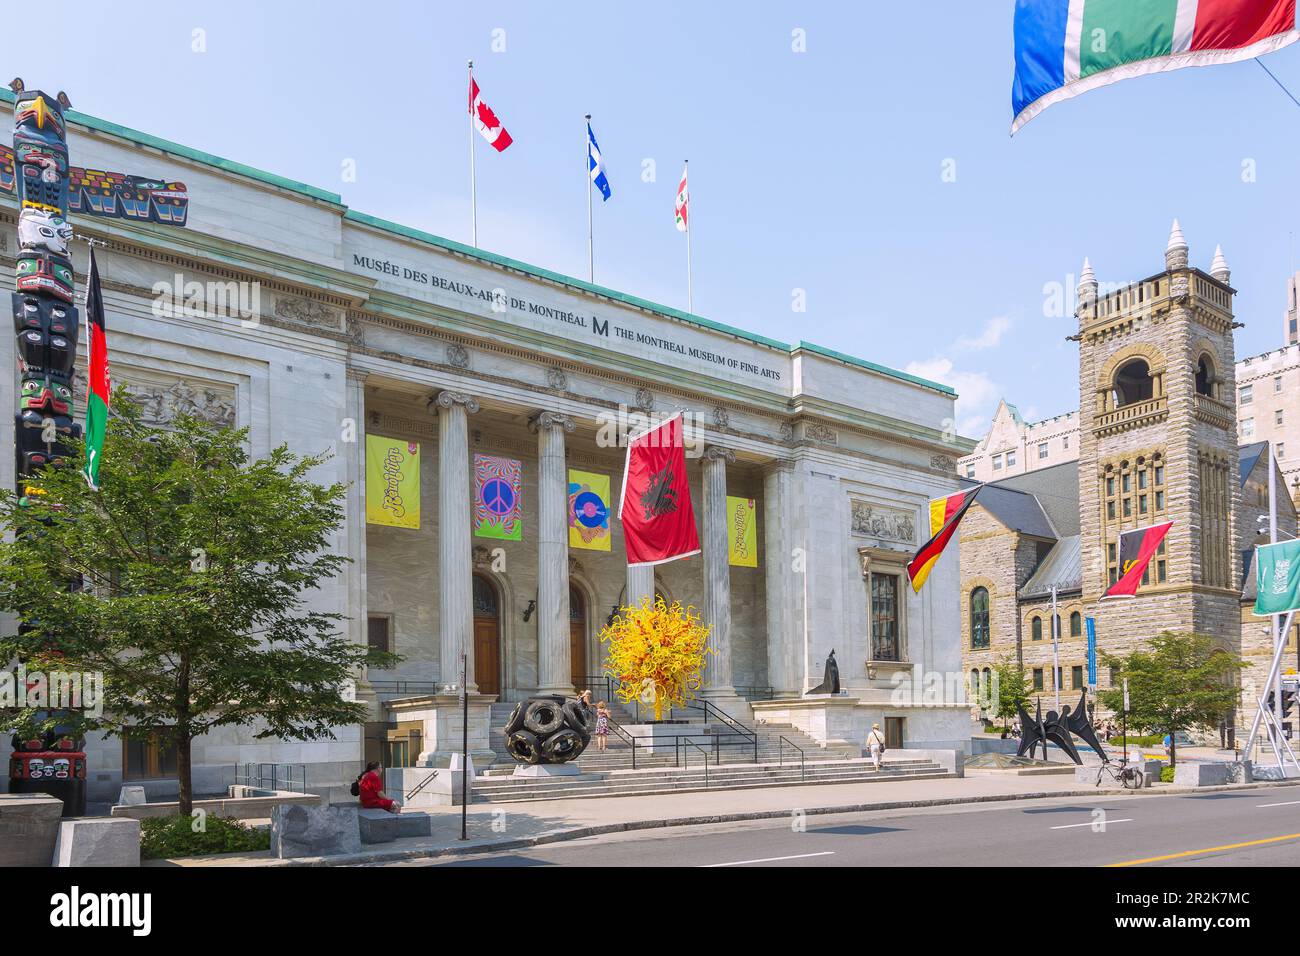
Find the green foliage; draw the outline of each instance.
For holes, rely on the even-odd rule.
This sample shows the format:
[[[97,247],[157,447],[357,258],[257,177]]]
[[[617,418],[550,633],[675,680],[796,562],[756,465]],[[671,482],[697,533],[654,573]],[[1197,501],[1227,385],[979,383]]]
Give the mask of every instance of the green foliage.
[[[994,672],[997,683],[997,698],[995,702],[995,716],[1005,722],[1017,718],[1020,708],[1026,706],[1033,692],[1032,681],[1024,667],[1012,657],[1006,656],[997,661],[994,666]]]
[[[1127,745],[1130,747],[1149,747],[1162,744],[1163,740],[1163,735],[1155,734],[1157,735],[1128,736]],[[1126,739],[1122,736],[1117,736],[1109,738],[1107,742],[1112,746],[1123,747]]]
[[[1161,768],[1160,775],[1160,781],[1163,783],[1173,783],[1174,781],[1175,768],[1172,766],[1166,766]]]
[[[316,739],[333,737],[332,727],[363,722],[365,705],[345,700],[341,690],[363,667],[390,666],[396,658],[353,643],[337,631],[343,615],[306,609],[302,598],[346,565],[335,538],[344,514],[345,485],[317,485],[309,477],[328,455],[297,456],[282,445],[260,460],[250,459],[247,429],[217,429],[183,414],[166,430],[148,426],[123,390],[116,392],[102,460],[100,492],[91,492],[75,466],[43,470],[22,498],[0,491],[0,524],[11,533],[0,544],[0,610],[22,614],[28,626],[23,632],[0,636],[0,660],[21,660],[29,670],[64,670],[103,674],[104,712],[57,715],[63,725],[124,735],[131,728],[156,728],[161,742],[177,745],[181,813],[190,811],[190,740],[222,725],[257,725],[259,738]],[[1,718],[0,728],[40,726],[43,715],[31,710]]]
[[[208,815],[200,823],[187,816],[148,818],[141,821],[141,858],[146,859],[160,859],[237,852],[254,852],[270,849],[270,834],[268,830],[251,828],[237,819]],[[195,832],[196,825],[202,827],[201,832]]]
[[[1139,649],[1124,657],[1102,653],[1103,663],[1118,670],[1119,678],[1111,689],[1101,691],[1098,696],[1103,706],[1117,713],[1123,708],[1122,678],[1128,679],[1131,705],[1128,715],[1128,725],[1155,735],[1158,742],[1167,733],[1214,727],[1235,709],[1238,697],[1237,674],[1246,664],[1225,651],[1215,648],[1213,638],[1205,635],[1164,632],[1150,640],[1148,649]]]

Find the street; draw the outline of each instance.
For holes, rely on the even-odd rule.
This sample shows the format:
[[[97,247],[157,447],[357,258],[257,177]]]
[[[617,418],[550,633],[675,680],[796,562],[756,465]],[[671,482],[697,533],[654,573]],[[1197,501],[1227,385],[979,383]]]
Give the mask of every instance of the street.
[[[1300,864],[1300,801],[1292,788],[1267,788],[1250,791],[1161,796],[1114,796],[1091,800],[1067,798],[990,805],[868,812],[652,830],[583,839],[524,850],[477,855],[469,859],[406,861],[396,866],[685,866],[708,867],[783,866],[1283,866]]]

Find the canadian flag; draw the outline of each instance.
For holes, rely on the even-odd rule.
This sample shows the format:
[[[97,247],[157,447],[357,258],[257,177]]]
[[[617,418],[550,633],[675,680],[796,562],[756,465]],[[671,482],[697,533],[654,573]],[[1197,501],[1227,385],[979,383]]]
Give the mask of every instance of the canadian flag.
[[[496,151],[502,152],[514,141],[490,107],[482,101],[479,87],[471,75],[469,93],[469,112],[480,133]]]
[[[687,179],[688,169],[684,167],[677,193],[675,203],[675,224],[678,231],[684,232],[688,231],[688,209],[689,199]]]

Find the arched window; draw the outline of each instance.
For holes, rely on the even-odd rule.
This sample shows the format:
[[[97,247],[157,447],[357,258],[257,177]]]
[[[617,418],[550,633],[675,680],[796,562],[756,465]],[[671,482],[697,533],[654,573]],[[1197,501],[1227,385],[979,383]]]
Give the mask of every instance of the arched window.
[[[991,668],[985,667],[982,672],[982,678],[983,694],[988,698],[992,693],[993,685],[991,679]],[[985,703],[991,707],[996,707],[996,701],[989,700]]]
[[[1082,633],[1082,619],[1080,611],[1073,611],[1070,616],[1070,637],[1079,637]]]
[[[1134,359],[1121,366],[1116,373],[1114,383],[1115,406],[1120,407],[1149,400],[1153,397],[1153,384],[1148,363],[1142,359]]]
[[[1215,379],[1214,367],[1208,355],[1202,355],[1198,361],[1195,384],[1197,394],[1213,398]]]
[[[974,649],[988,648],[990,640],[989,625],[989,593],[987,589],[981,586],[974,589],[970,596],[970,624],[971,646]]]
[[[978,669],[973,669],[970,673],[970,692],[972,701],[978,700],[979,695],[979,687],[980,675]]]
[[[1038,616],[1034,616],[1031,620],[1031,639],[1034,641],[1041,641],[1043,636],[1043,625],[1042,618]]]

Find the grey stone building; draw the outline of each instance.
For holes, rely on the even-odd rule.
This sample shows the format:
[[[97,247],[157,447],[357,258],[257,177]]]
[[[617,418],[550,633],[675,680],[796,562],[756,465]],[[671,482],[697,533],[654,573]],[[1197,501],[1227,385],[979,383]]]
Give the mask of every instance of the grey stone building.
[[[968,709],[962,694],[957,561],[942,561],[919,596],[909,589],[904,567],[919,542],[928,500],[955,489],[955,460],[972,446],[943,434],[956,397],[950,388],[808,343],[786,344],[357,212],[337,195],[72,112],[68,139],[74,163],[186,183],[190,214],[186,228],[72,216],[77,232],[100,239],[112,369],[160,424],[182,409],[220,425],[247,426],[257,456],[284,441],[296,452],[335,452],[316,479],[349,484],[347,518],[334,546],[352,560],[345,573],[309,597],[314,608],[345,615],[352,640],[386,646],[404,658],[391,672],[357,674],[355,693],[370,706],[370,720],[323,742],[257,741],[254,728],[227,728],[195,743],[196,789],[212,793],[246,762],[304,764],[313,789],[350,781],[368,749],[419,734],[419,750],[400,759],[444,761],[459,730],[453,685],[462,651],[468,655],[474,749],[486,749],[489,704],[602,679],[600,629],[614,609],[658,592],[705,611],[714,636],[705,695],[746,722],[782,714],[824,741],[861,740],[871,722],[889,720],[899,744],[957,748],[968,734]],[[617,520],[606,551],[569,548],[566,523],[568,468],[605,475],[617,500],[624,453],[608,430],[679,410],[689,415],[689,473],[704,553],[648,571],[627,568]],[[366,436],[419,444],[421,509],[417,528],[366,524]],[[474,537],[475,454],[517,460],[522,474],[522,532],[517,541]],[[158,794],[174,788],[166,752],[95,736],[89,743],[91,799],[113,797],[123,780],[141,781]],[[730,566],[720,503],[729,495],[756,502],[758,557],[755,567]],[[830,702],[802,702],[834,649],[846,694]],[[11,195],[0,194],[0,258],[12,275],[16,213]],[[911,689],[937,676],[948,690],[921,700]],[[12,483],[12,457],[0,455],[1,481]],[[12,419],[0,423],[0,442],[13,443]],[[4,400],[13,408],[15,377],[3,380]],[[6,123],[13,97],[1,92],[0,123]]]

